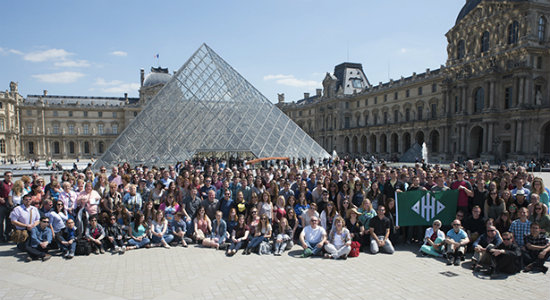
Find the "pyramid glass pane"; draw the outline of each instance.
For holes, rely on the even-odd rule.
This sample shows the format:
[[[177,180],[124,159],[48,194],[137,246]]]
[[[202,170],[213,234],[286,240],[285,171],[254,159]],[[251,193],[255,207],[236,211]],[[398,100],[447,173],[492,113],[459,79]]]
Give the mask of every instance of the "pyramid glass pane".
[[[121,162],[155,164],[169,164],[189,159],[196,153],[231,152],[248,152],[257,157],[273,157],[320,158],[329,157],[328,153],[209,47],[204,43],[175,74],[169,82],[149,102],[135,119],[110,146],[100,159],[96,161],[94,167],[115,165]]]

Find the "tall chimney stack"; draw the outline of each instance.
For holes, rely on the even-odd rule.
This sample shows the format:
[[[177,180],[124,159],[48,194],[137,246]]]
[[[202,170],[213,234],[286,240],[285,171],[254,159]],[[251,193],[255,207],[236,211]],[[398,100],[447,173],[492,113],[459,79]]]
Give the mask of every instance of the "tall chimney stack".
[[[144,79],[144,69],[142,69],[144,68],[140,69],[140,86],[143,87]]]

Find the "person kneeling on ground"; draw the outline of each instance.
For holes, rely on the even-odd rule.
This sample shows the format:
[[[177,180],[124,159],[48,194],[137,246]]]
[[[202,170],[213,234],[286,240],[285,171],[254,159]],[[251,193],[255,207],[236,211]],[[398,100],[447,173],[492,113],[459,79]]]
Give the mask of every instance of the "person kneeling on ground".
[[[377,215],[369,221],[369,228],[371,239],[370,246],[370,250],[372,254],[379,253],[380,247],[384,253],[393,254],[395,250],[390,240],[389,241],[390,230],[392,225],[390,220],[385,215],[385,205],[379,205]]]
[[[447,265],[453,264],[453,258],[454,260],[454,265],[457,266],[460,264],[460,259],[464,257],[465,252],[465,248],[469,241],[468,237],[465,231],[461,229],[461,224],[460,220],[456,219],[452,222],[453,229],[449,230],[447,234],[447,238],[445,240],[447,251]]]
[[[25,261],[31,261],[35,259],[42,259],[43,262],[51,258],[51,255],[47,253],[48,251],[48,246],[52,241],[52,232],[49,226],[49,217],[41,217],[39,225],[31,229],[30,240],[26,247],[26,251],[27,251],[29,255]]]
[[[325,256],[327,258],[340,259],[346,259],[351,250],[351,235],[348,229],[344,226],[345,222],[343,218],[339,216],[337,216],[334,221],[334,228],[330,232],[328,236],[328,242],[324,246],[325,251],[328,252]]]
[[[545,235],[540,232],[540,226],[536,223],[532,223],[530,227],[530,234],[524,237],[525,246],[525,250],[523,252],[523,261],[526,266],[525,267],[524,272],[537,271],[542,271],[545,275],[549,268],[544,265],[545,261],[550,257],[550,242],[546,239]]]
[[[103,227],[98,223],[97,216],[92,216],[89,221],[89,225],[86,231],[85,236],[91,246],[92,251],[96,254],[105,254],[103,243],[103,238],[105,237],[105,233]]]
[[[78,233],[73,219],[68,219],[66,223],[66,227],[62,230],[58,236],[59,241],[59,245],[63,253],[63,257],[67,259],[72,259],[75,255]]]
[[[112,248],[114,253],[118,252],[122,254],[126,251],[126,246],[124,246],[124,232],[121,225],[117,223],[116,216],[113,215],[109,217],[109,223],[107,227],[106,225],[105,231],[106,235],[106,239],[104,239],[105,248],[108,249]]]
[[[432,227],[426,228],[425,235],[424,239],[425,243],[420,249],[423,255],[430,255],[438,257],[442,256],[443,248],[445,241],[445,233],[440,229],[442,225],[441,221],[436,219],[433,223]]]
[[[327,235],[325,229],[319,225],[319,218],[313,215],[310,219],[310,224],[303,229],[299,237],[300,243],[304,250],[302,257],[308,257],[312,255],[319,255],[326,241]]]
[[[492,226],[489,226],[486,233],[484,233],[473,243],[474,251],[474,255],[472,258],[472,267],[475,271],[479,271],[482,266],[491,266],[490,252],[489,251],[493,248],[500,245],[502,241],[497,233],[496,227]]]

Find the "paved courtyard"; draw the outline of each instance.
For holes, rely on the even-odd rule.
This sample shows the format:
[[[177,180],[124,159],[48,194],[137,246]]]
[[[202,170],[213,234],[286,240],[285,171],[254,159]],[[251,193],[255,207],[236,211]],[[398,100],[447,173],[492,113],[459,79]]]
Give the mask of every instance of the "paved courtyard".
[[[34,261],[26,264],[23,260],[27,255],[15,252],[15,247],[11,245],[0,245],[0,298],[5,299],[31,298],[36,299],[211,299],[279,299],[289,298],[312,299],[365,299],[371,297],[382,299],[460,299],[464,298],[487,299],[548,299],[550,295],[550,275],[521,273],[504,279],[492,279],[474,275],[466,262],[459,266],[446,266],[442,260],[417,256],[416,246],[400,246],[394,255],[371,255],[362,253],[358,258],[350,258],[345,261],[326,260],[321,258],[299,258],[299,247],[295,247],[281,257],[237,254],[229,259],[220,251],[192,246],[188,248],[176,247],[169,249],[158,248],[129,251],[124,256],[108,254],[77,257],[70,261],[65,261],[60,257],[53,257],[48,262]],[[452,278],[442,272],[452,272]]]

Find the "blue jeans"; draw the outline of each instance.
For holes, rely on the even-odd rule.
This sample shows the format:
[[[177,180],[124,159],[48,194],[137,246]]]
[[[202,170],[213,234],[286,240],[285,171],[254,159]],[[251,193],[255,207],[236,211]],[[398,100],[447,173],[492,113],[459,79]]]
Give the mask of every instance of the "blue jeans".
[[[166,243],[170,243],[174,238],[175,237],[171,234],[166,234],[161,237],[160,237],[153,235],[152,238],[152,243],[161,243],[163,239]]]
[[[260,236],[252,238],[249,243],[247,247],[248,250],[248,248],[252,249],[257,248],[264,240],[268,241],[266,240],[268,239],[263,236]]]
[[[136,246],[137,248],[141,248],[150,243],[151,241],[147,238],[143,237],[145,238],[142,238],[141,242],[139,242],[133,239],[128,240],[128,244],[131,246]]]
[[[316,245],[320,242],[315,242],[311,243],[307,241],[305,241],[307,247],[312,251],[313,255],[319,255],[322,250],[322,246],[321,248],[316,247]]]
[[[72,244],[68,245],[68,246],[63,244],[60,242],[58,242],[58,244],[63,252],[69,251],[70,253],[70,254],[74,255],[76,250],[76,240],[74,240]]]
[[[232,242],[229,248],[229,250],[237,250],[241,249],[242,246],[244,241],[240,241],[236,243]]]

